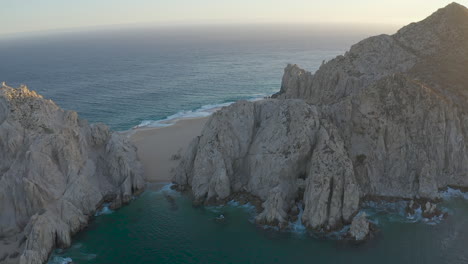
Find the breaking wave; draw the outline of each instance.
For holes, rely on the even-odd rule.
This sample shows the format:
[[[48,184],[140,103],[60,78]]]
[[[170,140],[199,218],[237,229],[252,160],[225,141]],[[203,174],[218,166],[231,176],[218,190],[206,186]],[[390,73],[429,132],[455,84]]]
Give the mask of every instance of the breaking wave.
[[[163,119],[159,120],[146,120],[142,121],[138,126],[133,127],[134,129],[139,128],[148,128],[161,127],[165,127],[173,125],[178,121],[184,119],[189,119],[200,118],[209,116],[223,107],[226,107],[236,102],[233,101],[217,104],[211,104],[205,105],[197,109],[193,110],[183,110],[178,112]],[[257,101],[261,100],[267,96],[269,96],[265,94],[259,94],[254,97],[247,99],[247,101]]]

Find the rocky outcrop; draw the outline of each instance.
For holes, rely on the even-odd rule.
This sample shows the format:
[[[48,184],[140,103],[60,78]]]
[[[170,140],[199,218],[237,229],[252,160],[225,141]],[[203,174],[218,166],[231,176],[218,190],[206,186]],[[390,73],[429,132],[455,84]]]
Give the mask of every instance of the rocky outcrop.
[[[235,193],[245,192],[255,195],[264,202],[256,221],[282,225],[289,220],[292,209],[299,200],[305,205],[302,220],[308,227],[319,230],[331,230],[350,223],[359,210],[359,203],[369,197],[375,197],[433,200],[438,199],[438,190],[447,186],[468,187],[468,74],[468,12],[466,8],[454,3],[438,11],[424,21],[406,26],[393,36],[381,35],[364,40],[352,47],[349,52],[324,64],[313,74],[293,65],[286,66],[281,89],[272,99],[256,102],[240,102],[216,112],[208,122],[201,136],[194,141],[183,159],[174,181],[182,189],[190,190],[198,201],[225,200]]]
[[[468,159],[467,146],[468,81],[466,70],[468,66],[468,10],[464,7],[454,3],[440,10],[421,22],[412,24],[403,28],[393,36],[382,35],[365,40],[352,47],[348,53],[322,66],[314,75],[303,71],[299,76],[297,66],[287,66],[283,80],[295,78],[298,85],[283,82],[283,90],[278,98],[294,98],[299,97],[321,106],[322,111],[338,128],[353,162],[356,175],[364,195],[411,198],[413,197],[433,199],[437,198],[437,190],[448,185],[462,187],[468,184],[467,172]],[[335,83],[329,80],[334,76],[338,76]]]
[[[256,196],[263,200],[263,210],[257,217],[257,221],[266,223],[285,224],[288,219],[288,213],[297,199],[305,201],[303,221],[316,228],[323,227],[329,228],[342,223],[342,219],[349,222],[358,208],[359,194],[351,162],[335,127],[322,117],[316,106],[309,105],[302,100],[265,100],[260,102],[239,102],[230,107],[216,112],[208,122],[202,133],[191,145],[176,174],[175,181],[179,185],[189,187],[196,200],[206,201],[227,199],[232,193],[247,192]]]
[[[0,88],[0,243],[0,253],[6,253],[5,263],[19,263],[23,264],[44,263],[54,247],[70,247],[71,235],[85,227],[89,219],[103,202],[112,202],[117,207],[131,199],[133,194],[144,188],[144,181],[134,147],[130,145],[124,137],[110,131],[107,126],[100,124],[89,125],[86,121],[79,118],[76,112],[63,110],[54,103],[29,90],[25,86],[15,89],[2,84]]]
[[[275,98],[300,98],[317,105],[331,105],[357,93],[383,78],[393,74],[404,74],[416,80],[425,80],[441,93],[454,99],[458,96],[449,96],[454,93],[463,95],[466,100],[468,93],[464,88],[468,83],[465,77],[468,52],[466,47],[468,42],[468,12],[466,7],[453,3],[439,10],[421,22],[411,24],[401,29],[394,35],[381,35],[368,38],[352,46],[348,52],[324,64],[313,74],[302,69],[295,65],[288,65],[285,70],[280,92],[274,95]]]
[[[382,79],[358,93],[354,96],[326,109],[330,117],[342,132],[346,147],[354,164],[355,175],[364,195],[407,198],[418,198],[437,199],[439,189],[449,185],[456,186],[467,186],[468,182],[467,174],[468,170],[467,142],[468,138],[466,127],[467,111],[438,94],[430,87],[402,75],[392,75]]]
[[[359,214],[354,217],[350,226],[349,235],[353,240],[358,241],[362,241],[366,239],[369,236],[370,232],[370,224],[367,219],[367,215],[363,212],[364,213]]]

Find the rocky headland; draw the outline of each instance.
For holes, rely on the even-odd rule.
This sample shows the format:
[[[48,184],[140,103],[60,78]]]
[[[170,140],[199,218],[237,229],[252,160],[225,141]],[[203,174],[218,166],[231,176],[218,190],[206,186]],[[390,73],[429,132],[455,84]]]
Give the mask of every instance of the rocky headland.
[[[270,99],[254,102],[241,101],[214,113],[206,123],[201,134],[192,141],[181,159],[173,179],[177,188],[190,193],[197,204],[224,203],[232,199],[251,201],[259,209],[256,222],[283,227],[301,217],[302,223],[311,230],[329,232],[349,224],[349,238],[356,240],[366,239],[373,228],[360,208],[369,200],[408,200],[408,214],[420,209],[426,218],[439,214],[436,204],[440,190],[449,187],[468,189],[468,9],[454,2],[422,21],[406,26],[393,35],[380,35],[363,40],[355,45],[345,54],[323,64],[317,72],[310,73],[296,65],[288,65],[285,70],[280,91]],[[105,202],[115,209],[128,202],[145,187],[145,181],[136,150],[124,135],[112,132],[104,124],[89,124],[72,111],[66,111],[24,86],[13,88],[2,83],[0,90],[0,263],[36,264],[46,262],[53,247],[70,247],[72,235],[83,229]]]
[[[406,26],[393,35],[380,35],[363,40],[355,45],[345,54],[325,63],[313,74],[294,65],[288,65],[285,70],[280,91],[269,99],[257,102],[238,102],[213,114],[204,128],[201,136],[194,139],[183,158],[173,180],[179,189],[190,192],[197,203],[222,203],[244,193],[263,202],[257,218],[258,222],[282,226],[297,215],[297,203],[304,204],[302,221],[309,229],[329,231],[351,224],[351,235],[356,239],[366,238],[369,228],[364,215],[358,214],[363,202],[369,199],[398,199],[413,200],[429,209],[428,213],[435,211],[432,202],[439,200],[439,190],[448,187],[467,188],[468,182],[468,10],[463,6],[453,3],[436,12],[423,21]]]
[[[142,190],[145,184],[140,163],[137,159],[135,147],[128,143],[126,137],[110,131],[108,127],[102,124],[89,124],[84,120],[79,118],[76,112],[63,110],[50,100],[46,99],[25,87],[12,88],[3,83],[0,87],[0,243],[0,263],[38,264],[46,262],[52,249],[56,247],[68,247],[71,243],[71,236],[85,227],[98,208],[105,202],[111,203],[111,207],[118,207],[130,201],[133,195]]]

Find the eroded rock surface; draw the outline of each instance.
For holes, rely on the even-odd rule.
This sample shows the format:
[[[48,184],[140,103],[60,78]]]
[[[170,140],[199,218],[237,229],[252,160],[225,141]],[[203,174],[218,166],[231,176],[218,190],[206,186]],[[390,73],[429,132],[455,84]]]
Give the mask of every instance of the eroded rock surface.
[[[362,241],[366,239],[369,236],[370,232],[370,224],[367,219],[367,215],[364,212],[359,214],[354,217],[350,226],[349,235],[353,240],[358,241]]]
[[[239,102],[214,114],[207,124],[200,137],[193,142],[176,174],[175,182],[180,185],[189,187],[196,199],[206,201],[224,199],[237,192],[247,192],[256,196],[263,200],[263,211],[256,217],[259,222],[283,224],[288,220],[288,212],[298,199],[305,198],[305,209],[302,220],[314,227],[327,227],[342,224],[342,219],[349,222],[358,208],[359,200],[359,192],[350,159],[335,127],[326,120],[321,118],[321,114],[316,107],[308,104],[302,100],[265,100],[260,102]]]
[[[288,221],[298,200],[305,205],[302,220],[308,227],[319,230],[333,230],[350,223],[359,210],[359,202],[369,197],[378,197],[434,200],[438,198],[438,190],[447,186],[468,187],[468,10],[463,6],[453,3],[435,13],[424,21],[406,26],[393,36],[381,35],[364,40],[352,47],[349,52],[324,64],[313,74],[293,65],[286,67],[280,92],[271,99],[258,102],[239,102],[221,110],[212,116],[199,138],[195,139],[182,161],[174,179],[181,189],[190,190],[198,201],[225,200],[235,193],[247,192],[256,196],[264,202],[256,221],[282,225]]]
[[[129,201],[133,194],[144,188],[144,181],[134,147],[130,145],[124,137],[110,131],[107,126],[100,124],[89,125],[86,121],[79,118],[76,112],[63,110],[50,100],[44,99],[39,95],[23,86],[16,89],[2,84],[0,88],[0,238],[0,253],[7,254],[4,263],[19,263],[23,264],[44,263],[55,246],[62,247],[70,247],[71,235],[83,228],[101,203],[108,201],[118,206]]]

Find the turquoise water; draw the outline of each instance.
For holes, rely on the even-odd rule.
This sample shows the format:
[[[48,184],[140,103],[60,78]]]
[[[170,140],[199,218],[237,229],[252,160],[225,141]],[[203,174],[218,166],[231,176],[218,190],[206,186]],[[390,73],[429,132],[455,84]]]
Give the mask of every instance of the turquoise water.
[[[289,230],[283,231],[259,227],[253,223],[254,209],[248,205],[242,206],[234,202],[224,207],[193,207],[190,200],[166,187],[161,190],[149,189],[129,205],[116,211],[98,216],[92,221],[87,229],[76,236],[70,249],[56,251],[52,257],[50,263],[66,263],[71,260],[75,263],[270,263],[434,263],[468,263],[468,254],[465,249],[468,242],[468,231],[466,227],[468,215],[468,201],[461,197],[452,198],[444,202],[443,206],[450,214],[449,218],[440,222],[408,217],[398,212],[403,208],[398,203],[374,205],[366,210],[381,229],[374,240],[360,244],[324,238],[307,232]]]

